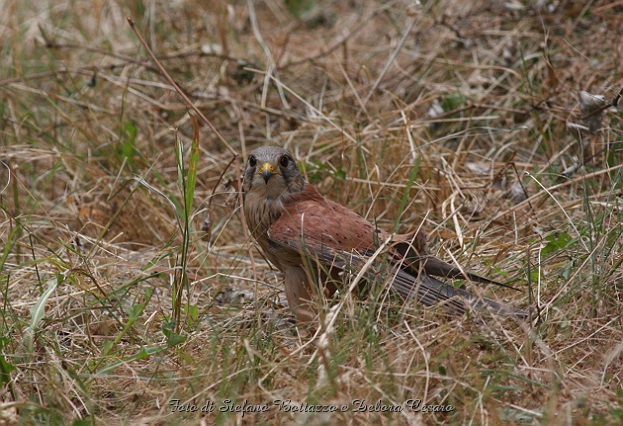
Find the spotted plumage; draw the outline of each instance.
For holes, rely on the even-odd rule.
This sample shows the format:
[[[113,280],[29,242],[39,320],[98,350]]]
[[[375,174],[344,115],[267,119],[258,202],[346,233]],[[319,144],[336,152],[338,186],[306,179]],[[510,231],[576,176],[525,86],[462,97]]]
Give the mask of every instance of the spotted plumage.
[[[315,317],[314,301],[319,288],[323,287],[325,293],[332,294],[346,275],[361,269],[383,243],[387,247],[378,260],[374,259],[366,278],[371,278],[380,271],[391,277],[392,288],[405,297],[413,298],[428,306],[442,302],[454,314],[463,314],[470,306],[487,309],[500,314],[522,318],[527,316],[526,312],[489,299],[483,298],[435,279],[431,275],[446,278],[465,278],[476,282],[498,284],[492,280],[467,272],[429,255],[425,233],[421,232],[407,234],[391,235],[375,228],[372,224],[351,210],[322,196],[313,185],[307,182],[299,171],[292,155],[281,147],[267,146],[255,150],[248,156],[243,179],[244,205],[245,219],[252,235],[269,261],[284,273],[286,295],[291,308],[299,320],[308,321]]]

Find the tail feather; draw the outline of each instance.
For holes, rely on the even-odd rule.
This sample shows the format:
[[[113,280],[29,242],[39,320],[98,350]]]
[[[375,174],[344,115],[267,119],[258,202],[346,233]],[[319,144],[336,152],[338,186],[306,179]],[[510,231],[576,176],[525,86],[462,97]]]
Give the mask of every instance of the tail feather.
[[[427,306],[442,304],[453,314],[458,315],[462,315],[471,308],[479,310],[486,310],[500,315],[522,319],[528,318],[529,314],[527,311],[515,308],[505,304],[486,298],[477,295],[442,282],[422,272],[417,276],[398,268],[392,282],[392,287],[400,294],[405,297],[414,297],[421,303]]]
[[[402,234],[399,240],[392,246],[394,251],[394,258],[404,266],[402,267],[416,275],[423,271],[428,275],[444,278],[463,279],[468,279],[474,282],[496,285],[517,290],[513,287],[478,275],[464,270],[441,260],[429,254],[426,246],[419,242],[407,239]]]
[[[310,239],[305,239],[304,249],[328,276],[338,271],[353,273],[363,268],[368,268],[364,280],[373,280],[380,275],[393,274],[392,286],[398,293],[407,298],[413,297],[421,303],[427,306],[433,306],[441,303],[454,315],[462,315],[471,308],[488,310],[497,314],[523,319],[528,318],[528,312],[477,295],[442,282],[430,276],[430,274],[452,278],[468,278],[474,281],[487,283],[500,284],[491,280],[469,273],[465,274],[457,268],[435,258],[431,257],[422,257],[417,260],[401,258],[389,263],[378,260],[366,266],[370,259],[371,253],[359,253],[339,250]],[[296,241],[285,241],[281,243],[298,252],[301,248]],[[432,271],[428,271],[430,265]]]
[[[520,290],[507,284],[503,283],[463,270],[459,268],[432,256],[428,256],[422,260],[424,271],[429,275],[446,278],[457,279],[467,279],[474,282],[485,284],[490,284],[511,289],[519,292]]]

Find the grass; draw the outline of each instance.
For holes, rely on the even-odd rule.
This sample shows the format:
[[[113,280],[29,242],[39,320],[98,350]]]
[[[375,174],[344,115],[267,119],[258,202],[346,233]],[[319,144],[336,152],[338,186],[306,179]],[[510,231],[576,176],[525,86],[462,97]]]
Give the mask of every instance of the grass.
[[[621,168],[622,125],[619,103],[622,73],[617,33],[623,12],[615,2],[510,3],[431,1],[418,7],[412,2],[263,1],[145,2],[138,0],[125,5],[106,2],[8,2],[0,22],[0,424],[438,424],[620,424],[623,420],[623,377]],[[303,173],[329,198],[345,204],[389,231],[428,230],[433,251],[441,257],[522,289],[471,288],[490,297],[539,312],[530,324],[468,315],[458,319],[379,293],[365,301],[345,295],[326,306],[317,329],[297,327],[285,302],[280,278],[256,250],[240,216],[238,187],[242,161],[253,148],[269,142],[292,150]],[[166,80],[127,22],[128,15],[173,81]],[[173,82],[194,102],[192,110],[176,92]],[[336,412],[308,412],[313,404]],[[428,412],[409,409],[423,403]]]

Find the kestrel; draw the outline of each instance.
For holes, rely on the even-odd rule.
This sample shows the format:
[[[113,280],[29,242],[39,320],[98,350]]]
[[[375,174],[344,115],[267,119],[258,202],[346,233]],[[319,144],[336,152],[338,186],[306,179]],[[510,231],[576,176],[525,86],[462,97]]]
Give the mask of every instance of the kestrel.
[[[284,274],[286,296],[291,309],[299,321],[311,321],[316,315],[315,303],[320,293],[331,296],[348,277],[364,270],[364,279],[369,281],[381,274],[387,275],[393,289],[406,298],[414,298],[428,307],[442,302],[452,314],[462,315],[471,307],[522,319],[527,317],[527,312],[471,293],[440,281],[432,277],[459,278],[484,283],[501,284],[468,272],[429,255],[425,234],[421,232],[406,234],[390,234],[377,229],[374,225],[353,211],[324,197],[299,171],[292,155],[281,147],[267,146],[254,150],[247,159],[243,180],[244,214],[249,229],[267,259]]]

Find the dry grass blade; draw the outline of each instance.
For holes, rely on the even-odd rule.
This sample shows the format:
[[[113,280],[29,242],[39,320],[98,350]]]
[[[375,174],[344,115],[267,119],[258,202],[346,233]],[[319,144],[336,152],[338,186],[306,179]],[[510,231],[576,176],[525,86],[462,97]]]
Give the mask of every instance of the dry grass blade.
[[[623,24],[621,2],[501,2],[440,0],[415,8],[412,1],[373,2],[216,0],[208,2],[3,2],[0,28],[0,424],[623,424],[623,215],[620,203],[623,174],[620,37],[613,36]],[[319,328],[308,330],[295,323],[283,295],[282,277],[258,254],[246,229],[240,207],[240,156],[267,142],[293,152],[300,170],[324,195],[360,213],[381,229],[402,233],[421,228],[431,234],[431,253],[448,262],[522,290],[464,285],[479,297],[537,311],[533,324],[469,313],[459,318],[403,301],[384,287],[389,272],[376,256],[331,258],[357,266],[336,298],[322,301]],[[352,292],[360,282],[379,280],[366,299]],[[207,211],[209,236],[200,229]]]

